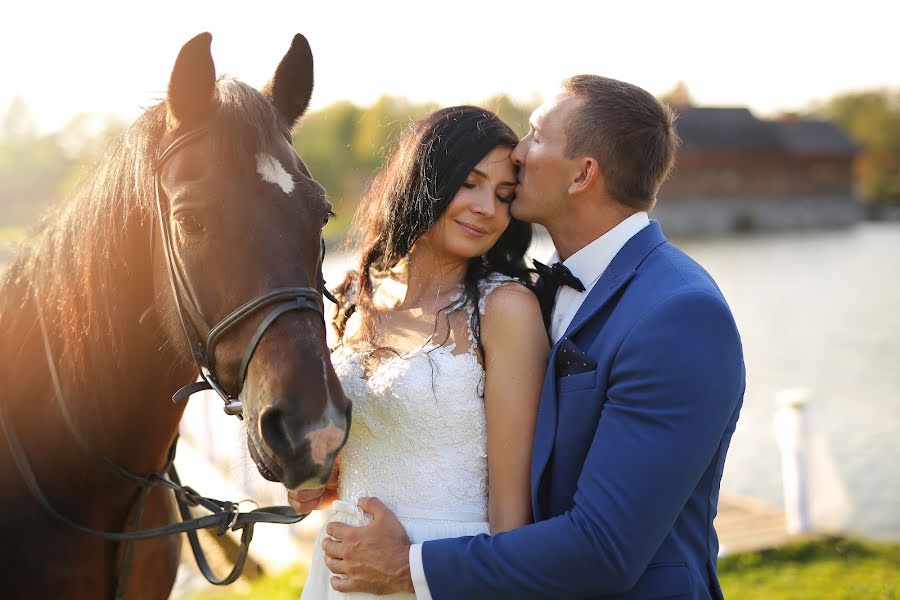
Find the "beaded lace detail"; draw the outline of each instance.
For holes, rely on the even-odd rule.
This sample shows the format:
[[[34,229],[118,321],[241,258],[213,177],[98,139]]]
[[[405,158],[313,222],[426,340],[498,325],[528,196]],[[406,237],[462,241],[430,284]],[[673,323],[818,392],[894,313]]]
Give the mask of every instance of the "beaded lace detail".
[[[367,375],[365,369],[365,353],[343,345],[331,356],[334,366],[347,394],[353,402],[352,426],[342,457],[339,493],[341,499],[354,503],[362,496],[377,496],[395,511],[399,507],[430,511],[465,511],[487,516],[487,476],[485,412],[481,390],[485,371],[477,359],[474,336],[469,328],[470,347],[465,353],[455,354],[455,344],[441,346],[430,343],[409,353],[385,358]],[[514,279],[494,273],[480,283],[481,301],[478,308],[483,316],[487,296],[499,286]],[[466,306],[468,316],[473,315],[474,307]]]

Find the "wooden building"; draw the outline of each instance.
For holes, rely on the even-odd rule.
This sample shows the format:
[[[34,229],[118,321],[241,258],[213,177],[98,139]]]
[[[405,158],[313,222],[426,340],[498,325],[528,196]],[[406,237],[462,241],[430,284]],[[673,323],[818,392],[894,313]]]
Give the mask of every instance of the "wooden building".
[[[859,221],[861,213],[853,175],[853,165],[860,148],[841,130],[831,122],[788,115],[779,120],[758,119],[747,108],[687,107],[679,109],[676,125],[682,144],[672,176],[662,187],[654,214],[670,233],[717,233],[740,230],[847,226]]]

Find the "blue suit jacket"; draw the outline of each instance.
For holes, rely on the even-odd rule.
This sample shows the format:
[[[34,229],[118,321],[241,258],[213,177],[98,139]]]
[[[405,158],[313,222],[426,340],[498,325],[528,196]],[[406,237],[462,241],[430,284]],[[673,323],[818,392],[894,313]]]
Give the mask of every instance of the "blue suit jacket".
[[[424,568],[433,599],[560,598],[722,598],[716,571],[718,541],[713,526],[725,456],[739,413],[745,385],[742,347],[731,312],[712,278],[694,261],[667,241],[654,220],[623,247],[588,295],[565,335],[598,364],[596,370],[559,378],[555,366],[559,343],[551,352],[540,404],[532,460],[532,500],[535,523],[506,533],[425,542],[422,553]]]

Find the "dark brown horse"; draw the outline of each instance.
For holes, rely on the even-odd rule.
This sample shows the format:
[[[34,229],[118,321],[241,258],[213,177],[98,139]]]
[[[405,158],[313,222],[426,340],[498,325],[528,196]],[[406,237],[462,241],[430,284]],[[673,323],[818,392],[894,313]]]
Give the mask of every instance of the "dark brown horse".
[[[201,34],[184,45],[173,68],[166,99],[139,118],[113,146],[71,200],[50,212],[0,275],[0,403],[5,427],[14,431],[49,503],[62,515],[89,528],[117,532],[126,530],[138,488],[112,471],[105,459],[141,475],[158,471],[164,466],[184,408],[168,398],[198,375],[192,354],[203,353],[209,329],[242,305],[275,289],[323,289],[321,229],[331,211],[322,189],[292,148],[291,129],[307,107],[312,88],[312,56],[306,39],[299,35],[261,93],[233,79],[216,79],[208,34]],[[291,488],[324,483],[348,429],[350,406],[329,363],[322,314],[315,310],[290,310],[276,315],[267,307],[251,312],[223,333],[207,360],[225,394],[242,400],[249,449],[262,474]],[[79,533],[51,518],[27,490],[4,439],[0,443],[0,598],[112,598],[125,546]],[[178,567],[180,536],[137,542],[128,581],[127,598],[166,598]],[[141,528],[157,527],[173,521],[173,503],[164,490],[156,488],[149,494]],[[201,131],[159,164],[158,157],[171,143],[189,131]],[[166,252],[178,276],[170,280]]]

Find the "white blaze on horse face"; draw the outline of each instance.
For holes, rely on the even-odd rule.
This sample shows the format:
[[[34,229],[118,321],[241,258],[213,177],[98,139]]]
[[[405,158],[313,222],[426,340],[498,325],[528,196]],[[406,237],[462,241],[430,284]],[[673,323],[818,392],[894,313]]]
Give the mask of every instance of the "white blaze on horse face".
[[[325,466],[328,460],[342,445],[346,436],[345,429],[347,425],[346,418],[338,413],[333,403],[329,401],[323,416],[319,421],[305,437],[310,443],[311,457],[314,463],[320,466]]]
[[[258,173],[264,181],[278,185],[285,194],[289,194],[294,190],[295,183],[292,177],[284,168],[277,158],[267,153],[258,153],[256,156]]]

